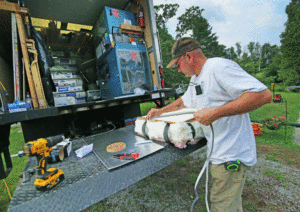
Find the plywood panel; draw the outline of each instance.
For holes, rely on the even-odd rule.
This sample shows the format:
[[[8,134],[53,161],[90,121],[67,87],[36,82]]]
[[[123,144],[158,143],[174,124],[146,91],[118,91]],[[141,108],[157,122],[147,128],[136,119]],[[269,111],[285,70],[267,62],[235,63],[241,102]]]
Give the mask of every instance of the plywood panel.
[[[145,27],[146,26],[144,30],[145,40],[147,44],[147,48],[149,48],[153,46],[152,37],[151,35],[150,22],[149,16],[148,9],[147,1],[146,0],[142,0],[141,3],[142,6],[144,10],[145,23]],[[156,70],[158,70],[158,66],[157,68],[156,65],[155,60],[154,53],[150,53],[149,57],[152,79],[153,82],[156,87],[160,87],[158,86],[157,75]]]

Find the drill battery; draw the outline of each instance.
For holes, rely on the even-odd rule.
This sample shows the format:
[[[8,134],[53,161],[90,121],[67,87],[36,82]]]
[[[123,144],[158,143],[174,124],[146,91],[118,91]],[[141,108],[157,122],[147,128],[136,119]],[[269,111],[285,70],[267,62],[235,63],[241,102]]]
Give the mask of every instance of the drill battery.
[[[37,177],[34,183],[35,187],[39,190],[46,190],[50,189],[59,183],[64,179],[64,172],[61,170],[54,168],[52,168],[46,169],[47,163],[47,159],[50,155],[50,153],[53,149],[52,147],[65,139],[63,135],[59,135],[57,136],[37,139],[36,141],[31,141],[26,144],[25,144],[23,149],[25,154],[29,156],[36,156],[37,160]]]

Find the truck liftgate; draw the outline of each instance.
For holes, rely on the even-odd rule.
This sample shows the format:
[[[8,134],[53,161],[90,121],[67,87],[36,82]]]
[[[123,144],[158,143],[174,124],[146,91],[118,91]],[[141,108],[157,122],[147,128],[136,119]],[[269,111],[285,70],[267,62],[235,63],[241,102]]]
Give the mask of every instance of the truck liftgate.
[[[43,192],[36,190],[33,184],[35,176],[30,181],[25,183],[20,182],[16,190],[8,210],[10,211],[79,211],[89,207],[94,204],[132,185],[146,177],[164,168],[194,151],[200,148],[205,144],[205,140],[201,141],[194,146],[188,146],[187,149],[181,150],[172,145],[168,144],[160,147],[163,148],[147,156],[129,163],[116,169],[108,170],[104,165],[99,158],[99,151],[102,142],[123,141],[128,141],[133,142],[137,139],[142,139],[133,133],[134,127],[130,126],[110,132],[81,138],[73,140],[73,148],[77,149],[86,144],[94,143],[94,152],[80,159],[76,158],[74,151],[72,151],[71,155],[61,162],[50,166],[63,170],[65,174],[65,179],[59,184],[51,190]],[[24,171],[35,167],[37,161],[31,157],[28,162]]]

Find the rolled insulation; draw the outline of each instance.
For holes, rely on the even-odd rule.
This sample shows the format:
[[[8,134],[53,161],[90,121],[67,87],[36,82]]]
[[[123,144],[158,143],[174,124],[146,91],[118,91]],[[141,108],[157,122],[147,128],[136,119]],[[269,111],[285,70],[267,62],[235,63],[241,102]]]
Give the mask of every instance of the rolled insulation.
[[[203,129],[203,125],[197,121],[187,122],[183,121],[182,117],[178,118],[181,120],[178,122],[174,122],[174,115],[172,118],[172,122],[170,122],[164,118],[164,120],[153,119],[147,120],[142,117],[136,119],[135,126],[135,132],[139,135],[150,139],[159,141],[163,142],[172,143],[177,147],[181,149],[182,148],[187,148],[186,143],[194,145],[195,144],[204,137]]]

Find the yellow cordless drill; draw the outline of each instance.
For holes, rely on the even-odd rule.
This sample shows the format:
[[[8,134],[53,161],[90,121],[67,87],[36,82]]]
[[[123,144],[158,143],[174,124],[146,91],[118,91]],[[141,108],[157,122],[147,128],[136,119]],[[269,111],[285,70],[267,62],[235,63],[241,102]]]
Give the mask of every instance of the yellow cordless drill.
[[[34,183],[35,187],[39,190],[48,190],[50,189],[59,183],[64,179],[64,173],[63,171],[59,169],[53,168],[46,169],[47,164],[47,160],[46,160],[50,155],[50,151],[53,151],[52,147],[65,139],[63,135],[56,135],[58,136],[54,136],[46,138],[42,138],[38,139],[35,141],[31,141],[25,144],[23,149],[25,154],[28,156],[36,156],[37,160],[37,173],[38,175]]]

